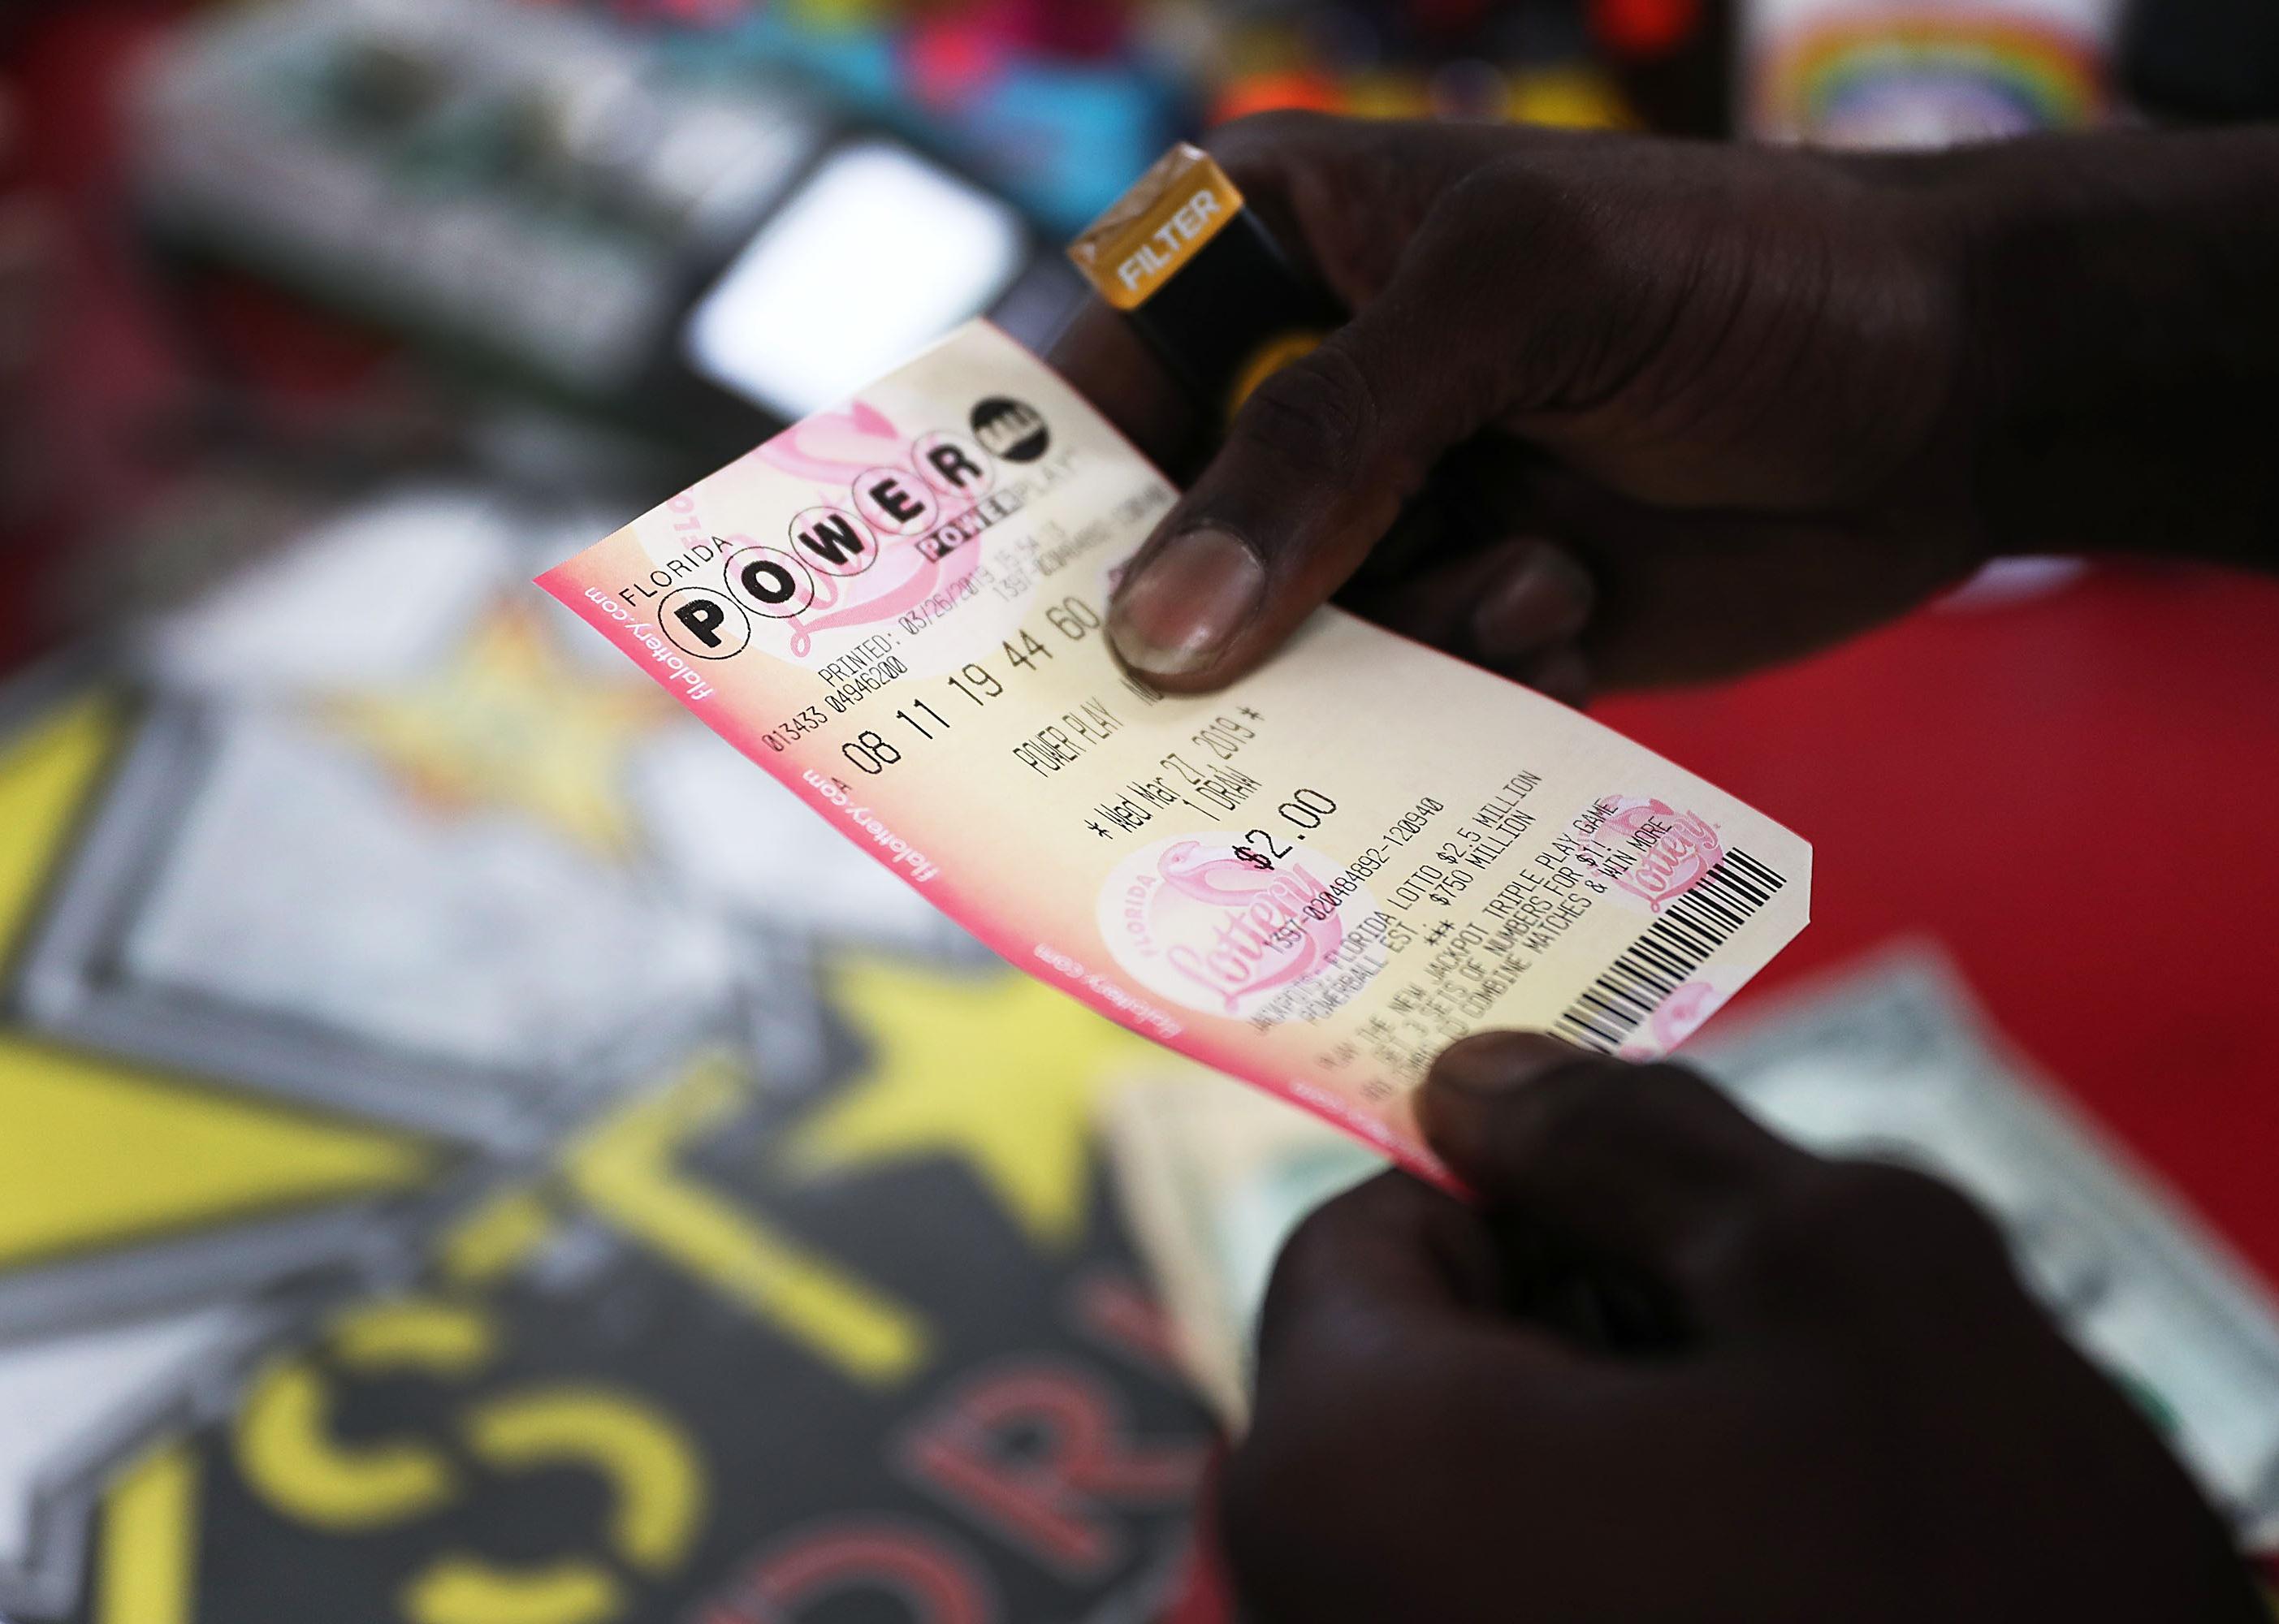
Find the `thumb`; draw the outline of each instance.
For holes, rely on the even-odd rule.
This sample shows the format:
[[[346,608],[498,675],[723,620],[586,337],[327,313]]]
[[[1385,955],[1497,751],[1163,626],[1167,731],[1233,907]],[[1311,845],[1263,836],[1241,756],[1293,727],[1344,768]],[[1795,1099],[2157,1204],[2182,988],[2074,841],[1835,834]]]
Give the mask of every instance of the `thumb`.
[[[1416,1099],[1419,1118],[1430,1141],[1490,1209],[1516,1210],[1659,1283],[1702,1285],[1691,1277],[1700,1244],[1807,1170],[1824,1164],[1768,1131],[1697,1075],[1682,1066],[1628,1064],[1537,1033],[1492,1032],[1472,1035],[1444,1052]]]
[[[1218,688],[1261,663],[1355,571],[1442,455],[1475,432],[1489,417],[1491,395],[1478,356],[1464,356],[1462,306],[1434,286],[1446,280],[1427,265],[1408,267],[1349,322],[1309,354],[1268,378],[1242,405],[1220,450],[1129,567],[1112,609],[1109,631],[1118,655],[1140,675],[1175,692]]]

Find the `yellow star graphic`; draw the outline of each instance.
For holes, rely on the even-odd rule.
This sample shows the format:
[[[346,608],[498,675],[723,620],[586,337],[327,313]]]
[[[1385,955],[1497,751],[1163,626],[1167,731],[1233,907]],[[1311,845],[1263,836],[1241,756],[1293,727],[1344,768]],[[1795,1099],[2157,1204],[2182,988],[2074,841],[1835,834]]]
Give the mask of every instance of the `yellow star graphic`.
[[[29,931],[69,839],[127,731],[122,706],[110,694],[96,693],[69,700],[0,742],[0,963],[5,963]]]
[[[327,708],[336,721],[395,769],[419,798],[446,809],[510,808],[537,818],[605,856],[621,856],[635,840],[618,782],[629,746],[668,723],[676,708],[648,685],[603,678],[571,663],[558,651],[534,607],[509,601],[489,612],[453,660],[418,682],[396,690],[340,695]]]
[[[1066,1247],[1080,1237],[1090,1199],[1094,1105],[1102,1087],[1149,1063],[1152,1047],[1056,992],[1011,971],[977,977],[923,972],[858,959],[842,964],[833,976],[834,1003],[871,1047],[870,1068],[801,1124],[786,1150],[792,1172],[805,1177],[941,1153],[963,1159],[1040,1247]]]
[[[264,1101],[0,1029],[0,1272],[219,1229],[254,1218],[350,1199],[397,1193],[428,1183],[447,1165],[426,1142],[405,1134]],[[127,728],[122,705],[99,692],[63,703],[0,741],[0,958],[28,933],[54,871],[104,785],[107,768]]]

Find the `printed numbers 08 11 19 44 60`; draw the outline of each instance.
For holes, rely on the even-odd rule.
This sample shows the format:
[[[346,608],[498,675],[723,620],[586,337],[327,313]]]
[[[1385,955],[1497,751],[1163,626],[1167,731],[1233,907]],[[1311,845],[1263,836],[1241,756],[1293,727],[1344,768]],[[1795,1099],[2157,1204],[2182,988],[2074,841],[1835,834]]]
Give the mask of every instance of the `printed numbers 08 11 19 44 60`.
[[[902,751],[874,730],[868,730],[840,747],[842,756],[865,775],[876,776],[902,760]],[[1080,641],[1102,624],[1099,613],[1085,600],[1071,595],[1043,610],[1047,624],[1068,641]],[[948,688],[977,708],[1006,695],[1006,683],[978,661],[967,663],[945,680]],[[1040,670],[1039,662],[1055,658],[1051,646],[1024,628],[1000,646],[1007,664],[1018,670]],[[929,741],[951,728],[951,722],[927,701],[920,698],[896,710],[893,716],[922,741]]]

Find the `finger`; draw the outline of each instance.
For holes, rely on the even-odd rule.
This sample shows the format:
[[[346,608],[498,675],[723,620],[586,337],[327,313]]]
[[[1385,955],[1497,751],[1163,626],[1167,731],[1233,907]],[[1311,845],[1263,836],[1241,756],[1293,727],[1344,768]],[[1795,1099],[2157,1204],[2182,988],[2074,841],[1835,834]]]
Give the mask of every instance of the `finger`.
[[[1604,1491],[1587,1494],[1599,1512],[1635,1502],[1631,1467],[1641,1448],[1666,1448],[1669,1432],[1635,1365],[1585,1357],[1549,1333],[1495,1310],[1497,1265],[1481,1215],[1402,1173],[1372,1180],[1324,1207],[1294,1235],[1278,1265],[1262,1317],[1255,1406],[1225,1481],[1225,1536],[1247,1608],[1262,1619],[1490,1618],[1476,1597],[1444,1597],[1415,1566],[1386,1559],[1422,1518],[1450,1548],[1489,1548],[1530,1520],[1533,1495],[1546,1493],[1571,1517],[1580,1486]]]
[[[1598,594],[1591,576],[1567,550],[1549,541],[1532,538],[1500,541],[1402,578],[1347,593],[1339,601],[1400,632],[1504,674],[1518,677],[1556,650],[1575,655],[1575,642],[1590,621]]]
[[[1472,603],[1462,610],[1469,648],[1485,664],[1508,670],[1572,640],[1585,629],[1595,601],[1595,587],[1588,573],[1564,549],[1540,540],[1516,543],[1501,551]]]
[[[1202,142],[1284,249],[1353,309],[1373,298],[1392,279],[1406,246],[1439,196],[1483,164],[1577,138],[1575,132],[1527,130],[1506,125],[1453,125],[1446,121],[1355,119],[1291,110],[1256,114],[1217,126]]]
[[[1519,683],[1574,709],[1586,708],[1596,687],[1591,662],[1579,643],[1570,641],[1555,645],[1513,668],[1510,674]]]
[[[1350,306],[1380,289],[1416,224],[1416,211],[1431,175],[1488,155],[1489,132],[1460,148],[1442,125],[1412,126],[1296,113],[1271,113],[1219,126],[1204,141],[1278,243],[1306,269],[1335,286]],[[1047,360],[1156,463],[1178,476],[1193,471],[1188,463],[1211,427],[1131,322],[1096,296],[1089,296],[1047,352]],[[1393,186],[1364,190],[1351,184],[1357,161]]]
[[[1169,370],[1151,351],[1128,321],[1096,296],[1090,296],[1045,355],[1046,361],[1155,463],[1176,478],[1189,472],[1204,439],[1206,425]]]
[[[1830,646],[1886,620],[1960,581],[1974,566],[1971,548],[1938,537],[1935,525],[1844,525],[1768,514],[1662,509],[1623,498],[1576,475],[1538,469],[1513,508],[1574,556],[1597,588],[1591,622],[1581,640],[1596,681],[1613,688],[1724,678]]]
[[[1486,1338],[1552,1360],[1564,1358],[1555,1343],[1503,1319],[1507,1283],[1494,1238],[1476,1211],[1405,1174],[1388,1172],[1324,1204],[1295,1231],[1278,1258],[1258,1323],[1260,1382],[1312,1387],[1314,1379],[1347,1380],[1357,1367],[1428,1360]]]
[[[1116,597],[1109,629],[1118,653],[1137,672],[1170,689],[1190,692],[1219,687],[1262,662],[1354,572],[1443,453],[1472,434],[1493,408],[1495,387],[1483,346],[1464,342],[1474,271],[1457,277],[1448,257],[1431,250],[1321,346],[1265,380],[1243,404],[1220,450],[1136,558]]]
[[[1488,1033],[1465,1039],[1442,1054],[1416,1099],[1419,1118],[1430,1141],[1491,1207],[1516,1211],[1546,1223],[1591,1252],[1632,1270],[1698,1309],[1720,1292],[1708,1266],[1732,1230],[1777,1192],[1824,1163],[1767,1131],[1689,1069],[1669,1065],[1638,1066],[1591,1054],[1541,1033]]]

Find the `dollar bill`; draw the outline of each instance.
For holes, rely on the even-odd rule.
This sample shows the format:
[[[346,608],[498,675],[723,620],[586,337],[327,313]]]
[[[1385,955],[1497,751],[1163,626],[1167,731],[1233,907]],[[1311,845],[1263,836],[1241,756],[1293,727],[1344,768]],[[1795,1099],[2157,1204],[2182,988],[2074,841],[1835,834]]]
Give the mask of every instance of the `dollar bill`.
[[[1351,1138],[1296,1108],[1199,1069],[1130,1087],[1111,1099],[1105,1112],[1105,1134],[1127,1223],[1170,1319],[1182,1358],[1201,1394],[1230,1432],[1239,1432],[1247,1421],[1255,1320],[1276,1257],[1290,1232],[1316,1206],[1386,1166],[1385,1160]]]
[[[1941,956],[1920,948],[1894,954],[1705,1039],[1690,1054],[1770,1126],[1825,1153],[1885,1157],[1924,1168],[1967,1190],[1993,1214],[2009,1238],[2022,1276],[2076,1344],[2139,1401],[2207,1492],[2255,1544],[2279,1539],[2279,1320],[2267,1291],[2182,1201],[2010,1051]]]

